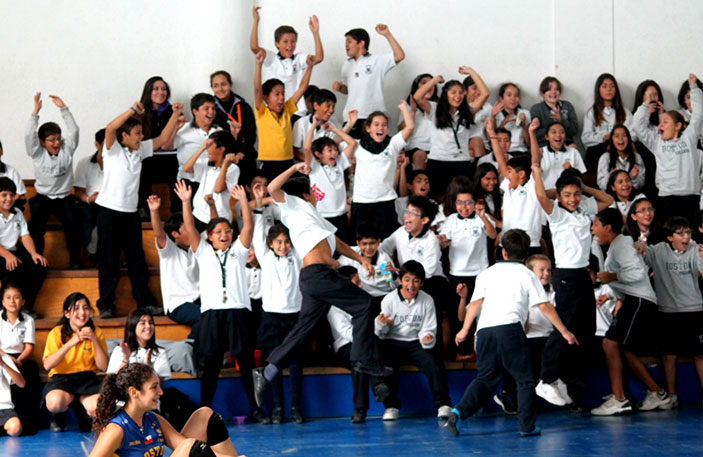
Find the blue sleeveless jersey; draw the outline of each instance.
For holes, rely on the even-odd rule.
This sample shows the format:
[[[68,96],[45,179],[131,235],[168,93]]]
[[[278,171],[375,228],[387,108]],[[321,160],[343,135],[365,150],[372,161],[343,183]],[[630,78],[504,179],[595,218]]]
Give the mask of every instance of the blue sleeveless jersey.
[[[147,411],[142,418],[142,425],[141,429],[128,414],[121,408],[109,422],[115,424],[121,427],[123,431],[123,436],[122,447],[115,453],[120,457],[159,457],[164,455],[165,449],[165,442],[163,433],[158,419],[154,413]]]

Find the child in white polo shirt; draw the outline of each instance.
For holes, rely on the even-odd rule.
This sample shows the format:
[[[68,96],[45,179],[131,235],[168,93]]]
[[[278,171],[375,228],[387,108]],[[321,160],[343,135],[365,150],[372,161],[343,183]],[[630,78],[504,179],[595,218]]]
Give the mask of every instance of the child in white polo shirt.
[[[193,205],[193,212],[196,222],[196,226],[200,232],[204,230],[211,218],[210,208],[204,197],[211,194],[215,205],[218,217],[233,219],[230,207],[230,190],[237,185],[240,174],[239,168],[236,164],[239,159],[235,149],[237,145],[235,139],[230,132],[222,131],[217,131],[212,133],[199,149],[184,163],[183,168],[185,172],[192,172],[195,180],[200,183],[194,196]],[[200,158],[206,149],[208,161],[203,163]]]
[[[359,145],[353,153],[356,160],[355,179],[352,198],[351,213],[351,224],[353,229],[363,222],[369,221],[374,223],[378,226],[381,236],[385,238],[390,235],[397,226],[394,202],[397,197],[394,187],[394,176],[397,164],[397,158],[414,128],[414,121],[410,113],[406,102],[402,100],[398,106],[402,113],[405,121],[405,128],[391,137],[388,134],[388,118],[383,112],[377,111],[370,114],[365,123],[365,135],[359,140]]]
[[[311,169],[310,176],[311,187],[315,197],[318,201],[316,208],[320,214],[337,228],[336,236],[347,242],[352,238],[347,211],[347,194],[346,190],[344,172],[351,167],[351,162],[357,143],[353,138],[328,121],[321,124],[322,120],[313,115],[311,127],[307,132],[303,148],[305,161]],[[336,137],[342,139],[344,148],[343,153],[339,153],[338,144],[331,138],[325,136],[312,140],[318,127],[325,131],[333,132]]]
[[[364,133],[361,127],[374,111],[385,111],[385,105],[383,90],[383,84],[386,73],[405,58],[405,53],[390,31],[386,24],[377,24],[375,28],[376,32],[385,37],[391,47],[392,53],[370,54],[370,37],[366,30],[359,28],[352,29],[345,33],[345,47],[348,58],[342,66],[342,81],[334,81],[333,90],[348,95],[347,101],[344,111],[345,115],[352,110],[356,110],[359,121],[350,133],[355,139],[360,139]],[[345,122],[350,120],[345,116]]]
[[[277,27],[274,33],[274,43],[278,53],[260,47],[258,43],[258,27],[260,18],[259,11],[262,8],[256,5],[253,9],[253,22],[250,40],[250,49],[255,55],[261,51],[265,51],[265,58],[262,68],[262,75],[263,81],[271,79],[280,79],[285,85],[285,100],[290,99],[299,86],[307,66],[306,60],[309,54],[305,53],[295,54],[298,36],[296,31],[292,26],[284,25]],[[309,19],[309,26],[313,36],[315,46],[314,63],[318,64],[323,61],[324,55],[319,33],[319,19],[313,14]],[[305,110],[305,102],[302,98],[297,102],[299,111]]]
[[[0,281],[4,284],[10,282],[20,285],[24,294],[25,300],[24,311],[32,317],[38,317],[33,310],[35,298],[46,276],[47,268],[47,260],[36,251],[34,243],[29,233],[27,223],[19,209],[13,207],[15,201],[16,189],[15,185],[11,179],[6,177],[0,177],[0,258]]]
[[[3,428],[4,432],[11,436],[19,436],[22,432],[22,424],[15,410],[11,397],[11,387],[13,384],[21,387],[25,386],[25,381],[9,355],[3,354],[0,357],[0,424]]]
[[[173,321],[193,327],[187,338],[194,339],[197,334],[197,329],[200,316],[199,269],[193,253],[189,250],[190,240],[184,228],[183,221],[183,214],[179,212],[171,215],[164,225],[158,213],[162,202],[158,196],[152,195],[147,199],[156,247],[159,257],[160,283],[164,313]]]
[[[503,257],[508,261],[498,263],[484,271],[477,277],[475,289],[470,301],[462,330],[456,336],[457,345],[465,339],[473,322],[478,316],[476,339],[477,364],[478,375],[467,388],[459,403],[450,412],[446,426],[453,434],[458,435],[460,420],[473,415],[493,393],[500,380],[501,368],[512,375],[518,385],[518,423],[520,436],[540,435],[541,431],[535,424],[535,393],[528,346],[523,326],[526,321],[530,307],[536,306],[555,327],[558,335],[570,345],[578,344],[576,338],[564,325],[550,303],[536,275],[521,262],[528,255],[530,240],[526,233],[519,229],[512,229],[503,234]]]
[[[375,333],[381,340],[382,359],[393,368],[393,374],[384,380],[390,392],[383,402],[386,409],[383,415],[383,420],[397,420],[400,401],[398,394],[398,373],[400,365],[407,361],[419,368],[428,380],[435,405],[438,409],[438,417],[444,420],[448,416],[451,402],[445,377],[437,359],[431,352],[436,343],[438,326],[434,303],[431,296],[421,290],[425,276],[423,267],[418,261],[410,260],[402,265],[399,271],[400,286],[394,291],[385,296],[381,304],[381,312],[375,322]]]
[[[406,166],[399,166],[399,170],[398,191],[399,197],[395,199],[395,209],[399,225],[403,225],[403,217],[407,206],[408,198],[415,195],[419,196],[428,197],[430,192],[430,183],[426,170],[422,169],[413,170],[406,172]],[[437,225],[436,218],[431,225]],[[408,163],[410,159],[405,159]]]
[[[130,280],[138,307],[146,307],[155,315],[163,313],[148,289],[148,271],[142,246],[142,236],[141,223],[137,210],[139,178],[141,171],[141,161],[152,155],[154,150],[164,145],[174,134],[183,105],[179,103],[173,104],[173,114],[161,134],[152,140],[143,140],[142,125],[140,119],[134,115],[143,114],[144,109],[139,101],[113,120],[106,126],[105,141],[102,155],[104,170],[104,181],[95,203],[99,205],[97,222],[98,230],[98,264],[100,297],[97,303],[101,318],[113,317],[115,302],[115,291],[119,277],[120,251],[124,249]]]
[[[2,161],[1,158],[3,154],[3,149],[1,141],[0,144],[0,177],[9,177],[15,184],[17,189],[15,205],[21,211],[23,211],[26,203],[26,188],[20,175],[16,168]]]
[[[600,190],[584,186],[578,177],[562,175],[556,182],[557,202],[548,198],[543,183],[539,164],[533,154],[532,169],[536,195],[547,216],[552,236],[556,267],[553,274],[553,286],[555,291],[556,309],[561,321],[572,330],[582,344],[578,346],[566,345],[555,331],[550,335],[543,353],[541,379],[537,387],[537,394],[554,404],[564,406],[571,398],[577,407],[582,407],[586,389],[587,365],[582,362],[587,359],[586,350],[595,334],[595,301],[588,267],[591,248],[591,216],[611,205],[613,198]],[[582,192],[591,195],[594,199],[582,199]],[[568,388],[568,393],[563,387],[562,379]]]
[[[546,128],[546,134],[547,144],[540,149],[535,132],[540,125],[539,119],[535,118],[529,127],[530,145],[533,157],[540,157],[541,168],[543,171],[543,181],[546,189],[554,189],[556,181],[564,169],[573,167],[584,173],[586,172],[586,167],[578,150],[572,147],[566,146],[566,136],[564,124],[560,122],[555,121],[549,124]]]
[[[97,214],[97,207],[94,203],[98,196],[103,180],[104,173],[103,169],[102,152],[105,135],[105,129],[101,129],[95,133],[95,146],[96,150],[94,154],[79,161],[76,166],[74,184],[74,195],[79,201],[79,209],[82,216],[82,225],[83,245],[90,260],[95,261],[97,252],[97,230],[96,226]]]
[[[42,107],[41,93],[37,92],[34,97],[34,110],[29,120],[25,134],[25,145],[27,154],[32,160],[34,164],[36,196],[31,198],[29,202],[31,217],[29,229],[37,250],[42,255],[44,248],[44,236],[48,219],[53,214],[58,218],[62,225],[66,236],[70,268],[75,269],[81,267],[80,253],[81,249],[80,227],[75,197],[71,193],[73,182],[73,157],[79,141],[79,129],[72,115],[60,97],[50,94],[51,101],[61,110],[61,114],[66,124],[66,137],[63,139],[61,129],[56,123],[50,122],[44,123],[37,129],[40,111]]]
[[[332,91],[325,89],[317,89],[311,97],[312,109],[311,113],[300,118],[293,124],[293,145],[295,157],[304,161],[303,149],[306,137],[309,131],[313,129],[313,141],[323,137],[332,138],[337,145],[344,139],[335,133],[332,127],[337,127],[331,118],[335,111],[335,107],[337,99]],[[314,119],[317,119],[317,125],[313,126]],[[355,116],[355,112],[350,115]]]

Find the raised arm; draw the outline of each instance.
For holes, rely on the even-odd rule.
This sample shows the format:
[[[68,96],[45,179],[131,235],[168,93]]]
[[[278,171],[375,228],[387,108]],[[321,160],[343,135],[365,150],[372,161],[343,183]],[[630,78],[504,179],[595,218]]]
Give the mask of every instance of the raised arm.
[[[692,116],[689,125],[691,128],[691,132],[687,134],[695,141],[701,129],[701,125],[703,124],[703,92],[697,85],[697,77],[695,74],[691,73],[688,80],[690,89],[690,93],[692,112]],[[687,128],[683,134],[686,135]]]
[[[237,155],[233,153],[229,153],[225,155],[222,163],[220,171],[216,179],[213,190],[214,193],[219,193],[223,192],[227,190],[227,186],[226,179],[229,168],[232,164],[236,164],[238,162]]]
[[[386,24],[377,24],[375,28],[376,32],[385,37],[391,47],[393,54],[394,60],[396,64],[400,63],[405,57],[405,54],[402,48],[390,31]]]
[[[413,95],[413,98],[418,108],[420,108],[424,113],[429,114],[431,105],[429,101],[425,99],[425,96],[435,85],[444,83],[444,79],[442,75],[435,75],[433,78],[420,86]]]
[[[66,130],[63,136],[69,152],[73,154],[79,143],[79,128],[72,114],[61,98],[55,95],[49,95],[49,97],[55,105],[61,111],[61,115],[66,125]]]
[[[253,216],[254,224],[253,241],[254,249],[258,257],[262,259],[267,248],[266,243],[267,233],[266,235],[265,228],[266,225],[264,216],[260,214],[256,214]],[[256,183],[252,189],[252,193],[254,197],[255,208],[259,209],[262,208],[265,191],[262,183]]]
[[[541,174],[541,168],[539,163],[532,163],[532,173],[535,184],[536,195],[544,211],[549,215],[551,215],[554,208],[554,202],[547,196]]]
[[[250,49],[255,55],[261,51],[265,51],[259,47],[258,40],[258,27],[260,19],[259,11],[258,10],[262,8],[258,6],[254,6],[252,9],[253,17],[253,21],[250,39]]]
[[[243,224],[239,236],[239,240],[244,247],[248,249],[251,245],[253,236],[253,222],[252,213],[248,203],[246,191],[244,187],[240,185],[238,185],[231,189],[230,194],[234,198],[240,203],[240,207]]]
[[[255,110],[258,110],[263,102],[262,75],[262,67],[265,57],[265,51],[261,49],[255,55],[255,61],[254,86],[254,106]]]
[[[401,133],[403,140],[407,142],[414,129],[414,118],[410,111],[408,104],[403,100],[401,100],[398,107],[403,117],[404,126],[400,133]]]
[[[343,129],[339,129],[336,125],[330,122],[326,122],[323,127],[324,129],[332,132],[336,135],[336,139],[338,138],[346,144],[345,148],[343,152],[348,159],[352,161],[354,156],[354,152],[357,145],[357,141],[348,134],[348,132]]]
[[[159,213],[160,203],[160,198],[155,195],[151,195],[147,198],[147,202],[150,212],[150,218],[152,227],[158,247],[161,249],[165,248],[166,244],[167,235],[164,230],[164,226]]]
[[[476,85],[479,92],[478,96],[470,105],[471,110],[473,114],[477,113],[483,106],[487,100],[490,95],[490,91],[480,76],[472,67],[466,66],[461,66],[458,73],[471,76],[472,80]]]
[[[311,166],[312,160],[315,160],[314,155],[312,149],[313,138],[315,130],[319,125],[319,121],[316,116],[313,115],[312,119],[312,123],[306,134],[303,145],[304,161],[308,166]]]
[[[536,130],[540,127],[540,123],[539,118],[534,117],[528,127],[528,132],[530,141],[531,159],[532,164],[541,164],[541,150],[538,142],[536,136]]]
[[[205,150],[213,143],[213,139],[207,138],[194,154],[184,163],[183,167],[184,171],[190,173],[194,172],[194,167],[200,157]]]
[[[267,188],[269,195],[273,198],[274,202],[285,202],[284,192],[282,191],[282,187],[287,181],[287,180],[297,172],[308,175],[310,172],[309,166],[303,161],[292,166],[287,170],[280,174],[269,183]]]
[[[314,57],[316,65],[322,62],[324,58],[324,52],[319,33],[319,20],[316,15],[312,15],[309,20],[309,26],[312,32],[315,45],[315,53]]]
[[[105,135],[104,150],[106,151],[110,150],[117,139],[117,130],[131,117],[135,115],[140,115],[144,114],[144,108],[142,104],[137,101],[128,109],[109,122],[105,128]]]
[[[494,155],[495,158],[498,164],[498,171],[502,178],[507,178],[507,151],[504,150],[497,138],[495,131],[495,121],[492,116],[488,116],[484,122],[484,126],[487,136],[490,140]]]
[[[291,97],[292,101],[297,104],[298,102],[303,96],[308,87],[313,67],[316,63],[315,57],[309,54],[306,60],[307,66],[304,73],[298,88]]]
[[[193,252],[196,252],[200,243],[200,235],[195,226],[195,222],[192,212],[192,206],[191,202],[192,196],[192,188],[186,184],[184,180],[176,182],[174,190],[177,196],[181,199],[182,203],[183,227],[189,243]]]
[[[166,125],[159,136],[153,139],[153,149],[157,150],[161,148],[169,142],[172,142],[179,124],[179,118],[183,111],[183,103],[173,103],[172,108],[173,112]]]
[[[39,118],[39,114],[38,114],[42,107],[41,92],[37,92],[34,96],[34,108],[32,113],[26,126],[25,135],[25,146],[27,154],[32,158],[41,154],[41,148],[37,132]]]
[[[598,211],[601,211],[611,206],[614,202],[614,198],[610,195],[603,191],[599,189],[590,187],[582,183],[582,191],[590,195],[596,199],[597,203]]]

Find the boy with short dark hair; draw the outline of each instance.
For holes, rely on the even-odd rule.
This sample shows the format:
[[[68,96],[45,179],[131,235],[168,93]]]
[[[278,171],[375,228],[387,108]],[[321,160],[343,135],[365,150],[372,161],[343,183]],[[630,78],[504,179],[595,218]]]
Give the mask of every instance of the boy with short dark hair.
[[[326,89],[319,89],[312,95],[311,99],[312,111],[308,114],[298,119],[293,126],[293,146],[296,157],[300,158],[305,139],[309,130],[313,128],[313,141],[323,137],[327,137],[334,140],[337,145],[344,139],[333,132],[332,127],[336,127],[331,117],[334,113],[337,99],[333,92]],[[317,120],[317,125],[313,127],[313,121],[315,117]],[[326,123],[328,123],[329,128],[325,128]]]
[[[413,196],[419,196],[428,197],[430,190],[430,183],[426,170],[422,169],[412,170],[408,173],[405,166],[400,166],[399,170],[398,191],[399,197],[395,199],[395,208],[398,218],[398,223],[402,226],[404,212],[407,207],[408,199]],[[434,219],[432,225],[436,225]]]
[[[421,290],[425,277],[424,269],[419,262],[411,260],[402,264],[399,273],[400,287],[385,296],[381,304],[381,312],[375,322],[375,333],[381,340],[382,359],[393,368],[393,374],[383,380],[390,392],[383,402],[386,409],[383,415],[383,420],[397,420],[401,401],[398,396],[398,373],[400,365],[406,361],[414,365],[427,377],[439,418],[446,419],[449,414],[451,401],[449,397],[446,379],[437,359],[431,352],[436,343],[438,325],[433,298]]]
[[[538,435],[542,432],[535,424],[535,392],[529,353],[524,327],[530,307],[536,306],[555,327],[558,333],[570,345],[578,344],[575,336],[566,328],[550,303],[537,276],[522,263],[529,253],[530,237],[521,229],[512,229],[503,234],[503,256],[508,261],[495,264],[478,275],[462,330],[456,336],[456,344],[464,341],[474,320],[478,317],[476,337],[477,366],[478,374],[467,388],[461,400],[450,412],[446,426],[454,435],[459,435],[459,421],[472,415],[492,396],[499,382],[502,369],[506,370],[516,381],[518,388],[518,413],[519,435],[524,437]]]
[[[37,129],[39,117],[38,113],[42,109],[41,93],[37,92],[34,97],[34,109],[25,132],[25,140],[26,152],[33,162],[35,174],[35,186],[37,194],[29,200],[31,216],[29,229],[38,253],[44,253],[44,237],[48,220],[52,214],[58,218],[64,229],[69,256],[69,264],[72,269],[81,268],[81,239],[76,198],[71,194],[73,182],[73,156],[78,145],[79,129],[71,113],[61,98],[54,95],[49,96],[54,104],[61,110],[61,114],[66,124],[66,137],[62,137],[62,130],[56,123],[46,122]]]
[[[363,126],[367,117],[374,111],[386,111],[383,93],[383,82],[388,71],[394,67],[405,58],[405,53],[390,31],[386,24],[377,24],[375,28],[376,32],[385,37],[391,47],[392,53],[369,54],[370,37],[367,31],[360,28],[349,30],[345,35],[345,47],[348,58],[342,66],[342,81],[334,81],[333,90],[349,95],[344,109],[345,123],[349,122],[348,113],[356,109],[358,120],[350,133],[353,138],[360,139],[364,134]]]
[[[298,34],[293,27],[286,25],[279,26],[274,33],[274,42],[278,52],[276,53],[259,46],[258,41],[258,27],[260,19],[259,10],[262,8],[256,5],[253,9],[253,22],[250,40],[250,49],[255,55],[262,51],[266,54],[262,67],[262,78],[264,82],[270,79],[278,79],[282,81],[285,87],[285,100],[291,98],[300,85],[308,65],[307,60],[309,54],[305,53],[295,54],[297,44]],[[314,64],[320,64],[324,58],[324,53],[319,33],[319,19],[313,14],[309,19],[309,26],[312,33],[315,45]],[[303,111],[306,107],[303,99],[296,100],[298,111]]]
[[[25,302],[24,311],[35,319],[38,317],[33,308],[36,296],[46,276],[46,259],[36,251],[34,243],[23,215],[17,208],[13,208],[15,200],[16,188],[14,182],[9,178],[0,176],[0,281],[4,284],[12,282],[20,285]]]

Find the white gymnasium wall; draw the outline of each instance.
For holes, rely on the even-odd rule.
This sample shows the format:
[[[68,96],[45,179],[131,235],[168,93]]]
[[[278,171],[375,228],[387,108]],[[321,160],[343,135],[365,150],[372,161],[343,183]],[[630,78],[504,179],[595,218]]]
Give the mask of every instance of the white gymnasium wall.
[[[692,70],[703,76],[703,65],[698,64],[699,44],[703,42],[703,2],[692,0],[589,0],[493,0],[448,0],[437,2],[418,0],[358,0],[348,3],[313,0],[201,0],[140,1],[34,0],[4,3],[0,31],[2,50],[0,134],[7,162],[17,167],[24,178],[33,178],[33,168],[24,151],[23,133],[35,91],[60,94],[70,107],[82,131],[77,158],[93,153],[92,135],[140,96],[145,79],[158,73],[172,86],[172,101],[186,102],[194,92],[209,91],[208,75],[219,68],[232,72],[236,91],[252,101],[253,57],[248,49],[252,4],[261,5],[260,45],[272,48],[274,30],[280,24],[292,24],[299,32],[298,50],[313,52],[313,41],[306,21],[313,12],[319,16],[326,60],[313,71],[312,84],[330,88],[345,60],[343,32],[354,27],[365,27],[371,34],[371,52],[389,52],[386,40],[372,30],[377,21],[387,23],[407,54],[406,60],[388,74],[385,87],[387,107],[395,124],[397,101],[406,96],[412,79],[421,72],[442,73],[446,79],[462,77],[456,71],[460,64],[473,65],[494,92],[503,81],[515,81],[522,89],[522,105],[527,108],[539,100],[537,89],[542,77],[554,73],[565,86],[563,97],[575,104],[581,118],[592,101],[593,83],[600,72],[613,72],[618,78],[626,106],[631,109],[636,85],[643,79],[655,79],[664,89],[667,108],[677,108],[675,98],[681,83]],[[58,111],[45,96],[40,122],[60,119]],[[338,117],[346,100],[339,94]]]

